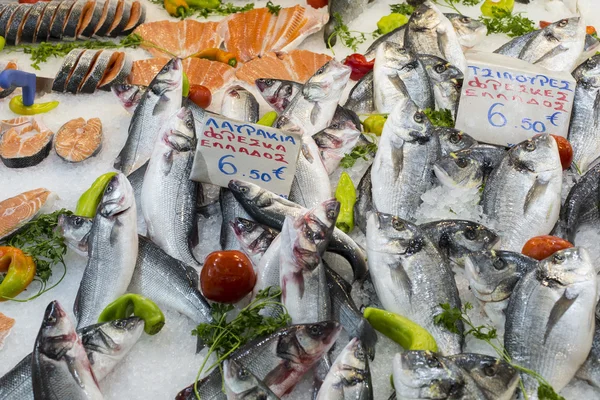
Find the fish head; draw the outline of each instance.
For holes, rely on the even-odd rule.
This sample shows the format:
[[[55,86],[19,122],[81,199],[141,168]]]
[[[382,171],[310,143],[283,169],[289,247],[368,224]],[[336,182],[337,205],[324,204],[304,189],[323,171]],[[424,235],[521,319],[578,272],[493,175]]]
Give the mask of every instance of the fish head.
[[[182,60],[178,58],[173,58],[161,69],[149,86],[150,90],[159,98],[168,92],[178,91],[181,92],[183,85],[183,71]]]
[[[350,127],[349,121],[353,125],[356,130],[361,131],[362,125],[359,116],[353,111],[340,106],[338,106],[331,121],[330,126],[337,130],[343,126]]]
[[[473,252],[491,249],[500,239],[497,234],[483,225],[472,221],[462,220],[449,220],[438,223],[438,227],[442,232],[438,245],[443,252],[449,254],[452,260],[461,264],[464,262],[464,258],[469,254]]]
[[[287,108],[291,100],[299,91],[302,85],[299,83],[291,81],[266,78],[260,78],[255,81],[255,84],[263,97],[276,111],[281,112]]]
[[[307,212],[304,216],[299,217],[298,221],[305,226],[305,231],[310,231],[310,235],[308,235],[317,246],[320,245],[319,240],[327,240],[334,228],[340,209],[340,203],[334,198],[332,198],[323,202]]]
[[[429,2],[425,2],[416,8],[413,12],[409,21],[409,28],[416,30],[428,30],[436,28],[441,22],[440,12]]]
[[[460,43],[464,48],[472,48],[481,42],[487,34],[487,27],[482,22],[464,15],[458,14],[451,14],[447,16],[456,32]]]
[[[456,90],[460,90],[462,87],[464,76],[461,70],[455,66],[444,60],[440,59],[440,61],[434,63],[426,67],[428,74],[434,82],[447,82],[452,84]]]
[[[99,204],[97,213],[103,217],[107,218],[115,216],[130,209],[131,207],[135,205],[135,201],[133,189],[127,177],[123,173],[119,173],[110,180],[105,189],[100,204]]]
[[[344,349],[344,364],[358,370],[364,370],[368,361],[368,355],[361,341],[357,338],[353,338]]]
[[[516,389],[519,382],[519,374],[517,370],[504,361],[490,356],[472,353],[466,353],[447,357],[461,369],[467,372],[470,377],[474,380],[477,386],[491,398],[511,398]]]
[[[246,89],[239,85],[233,85],[225,91],[224,96],[224,98],[230,97],[234,99],[240,99],[244,96],[247,96],[249,93]]]
[[[357,130],[353,122],[349,120],[341,121],[332,122],[328,127],[312,136],[319,148],[338,149],[342,148],[346,144],[359,136],[361,132]]]
[[[73,324],[58,301],[52,301],[46,308],[36,343],[36,346],[40,352],[52,359],[58,359],[75,346],[79,338],[76,332]]]
[[[82,329],[79,333],[83,342],[87,349],[93,348],[95,351],[106,355],[111,354],[117,355],[122,352],[131,348],[141,336],[144,328],[144,320],[138,317],[129,317],[131,318],[119,319],[91,325]]]
[[[579,41],[583,50],[585,32],[586,34],[586,26],[580,17],[573,17],[562,19],[551,24],[542,30],[542,35],[550,42],[557,43],[561,43]]]
[[[485,251],[475,252],[467,256],[465,262],[465,273],[471,289],[475,296],[482,301],[489,302],[496,302],[505,300],[510,296],[521,275],[526,264],[533,265],[536,261],[520,254],[507,251],[487,250]]]
[[[438,135],[440,142],[443,154],[448,154],[451,152],[455,152],[469,148],[474,146],[478,143],[474,138],[467,134],[459,130],[453,128],[443,127],[439,127],[434,130],[437,135]]]
[[[183,107],[172,116],[171,116],[167,124],[167,128],[163,130],[161,139],[164,144],[174,152],[179,153],[195,151],[196,144],[195,121],[191,110],[185,107]]]
[[[223,377],[228,399],[261,400],[274,400],[278,398],[254,375],[246,368],[234,360],[230,359],[224,362],[223,369]]]
[[[331,60],[316,71],[314,75],[308,80],[302,89],[303,96],[311,101],[316,102],[334,98],[339,95],[346,85],[350,77],[351,69],[335,60]]]
[[[63,236],[63,237],[68,243],[72,243],[78,247],[83,243],[87,249],[87,239],[93,225],[93,221],[91,218],[87,218],[75,215],[61,214],[58,216],[57,225],[55,231]]]
[[[295,332],[295,341],[301,350],[299,356],[300,362],[313,361],[321,357],[336,341],[341,331],[342,327],[338,322],[332,321],[326,321],[313,324],[297,325]]]
[[[425,234],[415,225],[396,216],[378,212],[369,214],[367,221],[367,232],[378,232],[369,238],[369,246],[372,250],[385,253],[399,254],[409,256],[418,252],[425,246],[426,242]]]
[[[254,254],[258,254],[266,251],[276,236],[277,234],[268,228],[253,221],[242,218],[236,218],[231,224],[233,230],[241,245],[247,253]]]
[[[600,55],[595,55],[587,60],[579,66],[573,71],[573,76],[577,81],[578,87],[582,87],[587,90],[593,91],[597,91],[600,87]]]
[[[432,126],[428,118],[423,111],[418,108],[410,98],[405,98],[398,101],[389,115],[384,125],[382,136],[383,134],[390,135],[393,141],[398,139],[405,142],[425,145],[431,141],[433,131]]]
[[[260,199],[258,198],[264,196],[260,196],[264,191],[261,187],[252,183],[242,181],[233,179],[229,182],[228,187],[234,195],[238,201],[242,204],[257,203]],[[255,205],[259,206],[258,204]]]
[[[565,287],[574,284],[595,281],[597,273],[594,266],[587,251],[581,247],[574,247],[558,251],[538,264],[538,279],[548,286],[559,285]]]
[[[514,146],[508,152],[508,162],[514,169],[520,172],[540,173],[545,171],[562,170],[557,144],[554,138],[548,134],[537,135]]]
[[[127,110],[131,112],[139,103],[143,94],[147,91],[147,87],[139,85],[123,84],[115,84],[111,86],[111,90],[115,95],[121,103],[123,107]]]
[[[444,186],[458,188],[472,188],[482,185],[484,170],[482,163],[470,153],[468,149],[459,151],[455,153],[451,153],[447,156],[443,157],[436,162],[433,167],[434,172],[437,178]]]
[[[416,61],[416,56],[407,49],[400,45],[392,42],[384,42],[378,46],[376,53],[374,70],[382,68],[389,74],[395,74],[399,70],[403,69],[412,62]]]

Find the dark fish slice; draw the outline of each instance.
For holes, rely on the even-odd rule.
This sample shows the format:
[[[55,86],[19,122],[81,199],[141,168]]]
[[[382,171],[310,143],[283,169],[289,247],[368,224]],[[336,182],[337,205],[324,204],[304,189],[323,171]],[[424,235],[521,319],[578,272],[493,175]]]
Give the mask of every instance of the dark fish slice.
[[[72,0],[67,0],[62,2],[61,2],[55,12],[50,28],[50,38],[58,39],[62,39],[63,34],[66,22],[71,9],[75,4],[76,2]]]
[[[102,37],[107,35],[116,15],[117,7],[119,0],[106,0],[105,9],[105,14],[104,12],[105,19],[100,21],[100,27],[96,29],[96,31],[94,34],[95,37]]]
[[[63,31],[63,40],[72,41],[76,39],[78,27],[80,27],[81,22],[89,6],[87,1],[80,0],[75,2],[68,15]]]
[[[56,76],[52,88],[53,91],[61,92],[65,92],[66,85],[72,74],[77,64],[80,57],[84,52],[84,50],[78,49],[74,49],[67,55]]]
[[[13,15],[20,6],[20,4],[8,4],[4,9],[0,18],[0,36],[5,37],[10,25],[11,20]]]
[[[58,1],[53,1],[48,3],[44,9],[42,16],[38,22],[38,24],[34,34],[33,42],[39,42],[48,40],[50,32],[50,28],[56,11],[61,2]]]
[[[85,6],[79,23],[76,29],[76,39],[82,38],[82,32],[89,26],[94,27],[97,22],[93,22],[92,20],[94,17],[95,13],[98,8],[97,3],[93,0],[88,0]],[[101,7],[99,12],[101,13]]]
[[[127,78],[131,71],[132,65],[132,61],[126,54],[122,52],[118,52],[119,56],[116,61],[112,68],[107,68],[104,75],[100,81],[98,85],[98,89],[106,91],[110,91],[111,86],[114,84],[125,83]]]
[[[12,45],[17,44],[18,33],[31,9],[31,5],[27,4],[21,4],[15,11],[11,19],[10,24],[6,32],[5,39],[7,44]]]
[[[119,2],[119,4],[122,4],[122,9],[121,14],[117,13],[116,18],[120,18],[119,22],[114,28],[109,31],[109,37],[116,37],[122,34],[126,26],[128,25],[131,14],[131,8],[132,6],[130,2],[125,0]]]
[[[86,23],[82,24],[81,31],[78,35],[78,38],[83,39],[88,39],[92,37],[95,31],[98,26],[100,21],[103,14],[105,2],[101,0],[95,2],[93,10],[91,14],[90,20]]]
[[[18,42],[33,43],[34,41],[36,31],[38,24],[39,24],[45,9],[48,4],[47,2],[38,2],[32,6],[30,11],[24,22],[23,26],[20,32],[20,36],[18,38]]]
[[[76,94],[85,79],[88,75],[90,70],[95,63],[96,60],[100,53],[100,50],[86,50],[79,58],[75,67],[70,77],[66,86],[66,91],[70,93]]]
[[[100,52],[93,65],[90,69],[87,76],[84,79],[82,84],[79,89],[79,93],[93,93],[97,88],[97,87],[109,65],[114,64],[113,60],[118,57],[113,52],[104,50]]]
[[[124,35],[128,35],[132,33],[135,28],[144,23],[146,14],[146,9],[143,3],[138,1],[134,1],[131,7],[131,13],[130,18],[122,33]]]

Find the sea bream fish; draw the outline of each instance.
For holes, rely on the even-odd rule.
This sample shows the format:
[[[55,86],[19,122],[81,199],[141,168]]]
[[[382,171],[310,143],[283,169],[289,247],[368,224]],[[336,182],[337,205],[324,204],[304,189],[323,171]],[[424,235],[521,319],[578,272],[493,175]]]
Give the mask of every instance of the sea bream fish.
[[[457,327],[459,333],[453,333],[434,323],[435,316],[443,313],[440,304],[448,303],[452,307],[460,308],[460,298],[450,266],[438,249],[422,230],[415,225],[398,217],[381,213],[371,213],[368,218],[366,239],[371,278],[381,302],[386,310],[399,314],[417,323],[429,331],[435,339],[440,353],[448,355],[461,353],[463,340],[461,323]]]
[[[543,134],[515,145],[509,150],[499,166],[492,173],[487,181],[482,197],[483,211],[494,223],[495,229],[501,237],[501,248],[505,250],[520,251],[527,240],[531,237],[548,234],[552,229],[558,220],[561,204],[562,168],[556,142],[553,137],[547,134]]]
[[[158,137],[154,139],[155,145],[146,172],[143,183],[141,197],[142,208],[148,231],[148,237],[168,254],[190,266],[199,266],[190,249],[195,245],[197,236],[196,221],[197,183],[189,179],[192,167],[197,141],[194,118],[190,110],[184,107],[170,117],[162,127]]]
[[[251,260],[254,266],[258,265],[263,255],[267,250],[279,232],[276,231],[265,225],[260,224],[248,219],[240,218],[239,217],[230,222],[230,227],[234,232],[237,239],[240,243],[241,248]]]
[[[397,102],[409,97],[420,109],[434,108],[434,98],[429,78],[424,66],[420,61],[416,54],[394,43],[385,42],[377,50],[373,73],[374,102],[378,113],[391,113]]]
[[[478,144],[478,143],[473,137],[462,131],[454,128],[446,127],[433,127],[434,135],[438,137],[440,142],[440,148],[441,156],[445,157],[451,153],[470,148]]]
[[[586,360],[576,374],[577,378],[585,381],[597,389],[600,389],[600,321],[596,315],[594,338],[593,341],[592,348]]]
[[[139,104],[134,111],[129,128],[127,140],[115,162],[114,168],[120,170],[127,175],[139,168],[149,160],[153,150],[156,138],[166,119],[172,115],[181,108],[182,98],[182,63],[180,59],[174,58],[167,63],[156,76],[150,84],[147,91],[143,94]]]
[[[361,132],[350,119],[339,123],[335,122],[323,130],[312,136],[320,151],[320,155],[328,174],[332,174],[338,167],[342,158],[354,148],[360,138]]]
[[[234,360],[224,360],[223,367],[223,380],[227,396],[227,400],[280,400],[268,387],[246,368]]]
[[[111,179],[105,189],[96,213],[88,240],[88,259],[79,288],[74,307],[74,312],[78,322],[78,329],[97,322],[100,314],[107,305],[126,292],[135,268],[138,252],[138,243],[136,207],[132,188],[124,174],[119,173]]]
[[[591,349],[594,332],[598,284],[597,279],[597,272],[585,249],[575,247],[559,251],[540,262],[536,268],[523,276],[513,291],[506,313],[506,326],[504,338],[504,347],[514,363],[537,372],[558,392],[566,386],[586,359]],[[530,399],[537,399],[538,380],[523,372],[522,377],[527,394]]]
[[[561,210],[561,224],[566,233],[565,238],[572,243],[576,243],[576,238],[578,230],[585,226],[592,226],[597,230],[600,225],[600,163],[587,172],[571,189],[567,197]]]
[[[505,148],[491,145],[477,144],[475,146],[455,152],[452,152],[448,155],[439,159],[435,164],[433,169],[437,179],[445,186],[453,188],[470,188],[481,187],[487,179],[493,170],[499,166],[506,153]]]
[[[447,109],[451,111],[453,118],[456,118],[464,76],[460,70],[446,61],[436,56],[424,55],[418,55],[419,59],[424,66],[430,81],[435,101],[435,108],[439,110]]]
[[[281,113],[288,107],[291,101],[296,95],[302,91],[303,85],[302,83],[287,80],[283,80],[268,78],[260,78],[255,81],[255,84],[262,96],[266,101],[276,112]]]
[[[53,301],[47,307],[44,316],[35,344],[31,363],[32,379],[34,398],[39,399],[54,399],[58,400],[69,399],[95,399],[99,400],[103,398],[85,349],[72,323],[65,312],[57,301]]]
[[[374,96],[374,89],[373,85],[374,77],[373,71],[370,71],[359,80],[350,91],[349,95],[344,107],[358,114],[370,114],[376,111]]]

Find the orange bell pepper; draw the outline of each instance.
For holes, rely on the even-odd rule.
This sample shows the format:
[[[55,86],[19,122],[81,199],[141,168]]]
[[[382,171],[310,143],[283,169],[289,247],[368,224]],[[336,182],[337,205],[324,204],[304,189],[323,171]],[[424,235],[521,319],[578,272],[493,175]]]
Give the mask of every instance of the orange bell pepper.
[[[164,7],[168,13],[172,16],[181,18],[185,16],[189,10],[189,6],[185,0],[164,0]]]
[[[4,279],[0,285],[0,301],[5,301],[18,295],[32,282],[36,272],[36,267],[33,258],[27,255],[21,250],[17,248],[8,246],[0,246],[0,272],[6,272]]]
[[[218,61],[229,65],[235,68],[237,64],[237,60],[234,54],[217,48],[208,48],[198,52],[190,57],[202,58],[214,61]]]

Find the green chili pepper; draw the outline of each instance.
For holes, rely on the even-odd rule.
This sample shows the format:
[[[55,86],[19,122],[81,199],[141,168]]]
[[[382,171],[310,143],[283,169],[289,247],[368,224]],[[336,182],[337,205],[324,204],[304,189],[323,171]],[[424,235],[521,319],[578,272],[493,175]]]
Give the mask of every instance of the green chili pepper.
[[[495,17],[494,12],[494,8],[511,13],[514,8],[514,0],[486,0],[481,7],[481,11],[484,16],[491,17]]]
[[[218,8],[221,4],[221,0],[186,0],[189,6],[197,8],[214,9]]]
[[[0,37],[0,51],[2,51],[4,49],[5,45],[5,38],[1,36]]]
[[[145,323],[144,330],[148,335],[155,335],[161,330],[165,323],[165,319],[164,315],[158,306],[151,300],[138,294],[129,293],[119,297],[105,308],[100,315],[98,321],[100,323],[114,320],[127,318],[133,315],[144,320]]]
[[[406,350],[426,350],[436,352],[437,348],[436,342],[429,332],[419,325],[412,321],[397,314],[375,308],[367,307],[364,311],[364,317],[374,328],[386,336],[399,344]]]
[[[116,172],[109,172],[98,177],[93,183],[89,189],[82,194],[77,203],[75,215],[91,218],[95,216],[98,205],[100,202],[106,187],[110,181],[116,174]]]
[[[368,133],[373,133],[378,136],[380,136],[383,130],[384,125],[387,120],[387,116],[383,115],[372,115],[367,118],[363,123],[364,130]]]
[[[182,84],[182,93],[183,97],[188,97],[190,89],[190,85],[189,80],[185,72],[182,71],[182,75],[183,79]]]
[[[258,120],[257,123],[258,125],[269,126],[273,126],[278,116],[277,112],[273,111],[270,111],[263,115],[263,117]]]
[[[343,232],[348,233],[352,231],[354,227],[354,205],[356,202],[357,197],[354,185],[350,177],[346,172],[342,172],[338,184],[335,194],[336,199],[340,202],[340,211],[336,223],[336,227],[342,230]]]
[[[383,17],[377,22],[377,26],[380,34],[384,35],[406,24],[410,19],[405,15],[397,13],[393,13]]]
[[[10,100],[9,105],[10,110],[17,114],[22,115],[33,115],[38,114],[45,113],[55,108],[59,105],[59,101],[52,101],[44,103],[40,103],[34,104],[30,106],[25,106],[23,103],[23,99],[21,95],[17,95],[19,96],[15,96]]]

